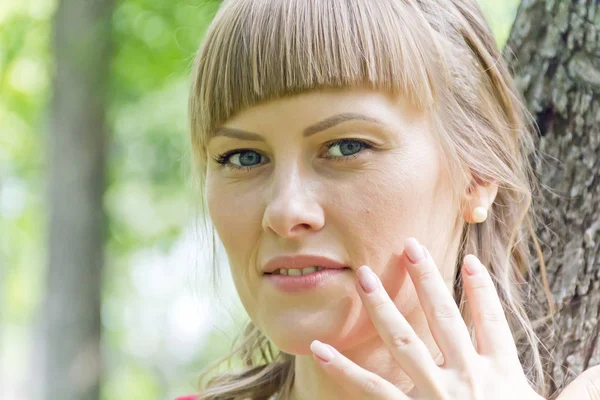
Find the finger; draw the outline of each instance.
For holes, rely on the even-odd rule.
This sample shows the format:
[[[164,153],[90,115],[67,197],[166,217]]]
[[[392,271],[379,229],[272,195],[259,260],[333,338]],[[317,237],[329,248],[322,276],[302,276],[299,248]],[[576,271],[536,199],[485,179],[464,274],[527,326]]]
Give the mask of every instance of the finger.
[[[476,354],[470,335],[458,308],[445,282],[429,252],[415,238],[408,238],[405,242],[405,255],[404,260],[409,274],[414,285],[422,308],[425,314],[433,336],[444,357],[444,365],[459,368],[467,364]]]
[[[594,366],[594,367],[587,369],[568,385],[560,394],[557,400],[600,400],[600,366]]]
[[[413,381],[420,392],[430,391],[435,385],[439,368],[435,363],[430,352],[392,301],[381,283],[380,279],[371,270],[368,266],[362,266],[357,271],[358,281],[357,288],[362,301],[372,321],[380,336],[389,349],[394,358],[400,366]]]
[[[313,352],[315,359],[318,363],[333,379],[350,393],[361,399],[386,400],[409,400],[411,399],[391,383],[377,375],[364,369],[353,362],[339,352],[331,346],[316,340],[312,342],[310,347]]]
[[[476,256],[470,254],[464,257],[462,274],[464,287],[476,335],[478,353],[486,356],[508,358],[518,362],[518,352],[502,306],[490,274]]]

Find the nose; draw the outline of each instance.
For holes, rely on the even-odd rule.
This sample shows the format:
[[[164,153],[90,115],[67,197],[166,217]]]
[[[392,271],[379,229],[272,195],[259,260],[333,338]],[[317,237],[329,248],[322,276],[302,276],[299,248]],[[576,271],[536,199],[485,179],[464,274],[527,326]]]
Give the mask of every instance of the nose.
[[[315,191],[315,186],[306,175],[302,176],[298,168],[291,168],[278,172],[274,177],[267,194],[267,203],[262,222],[264,230],[273,232],[281,237],[290,238],[297,238],[310,233],[318,231],[325,225],[324,211],[318,201]]]

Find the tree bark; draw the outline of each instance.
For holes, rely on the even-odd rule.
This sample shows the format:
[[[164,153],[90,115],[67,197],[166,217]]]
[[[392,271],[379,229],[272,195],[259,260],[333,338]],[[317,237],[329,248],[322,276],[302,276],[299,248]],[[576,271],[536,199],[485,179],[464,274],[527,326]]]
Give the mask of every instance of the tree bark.
[[[546,369],[552,380],[549,388],[551,393],[560,389],[585,369],[600,363],[599,325],[600,305],[600,138],[600,9],[596,0],[524,0],[520,7],[504,54],[513,70],[519,88],[539,128],[542,161],[534,161],[534,166],[544,189],[541,224],[537,233],[541,240],[548,274],[548,280],[558,311],[553,324],[544,324],[539,331],[553,360],[549,360]],[[544,292],[540,290],[538,294],[539,304],[545,304]]]
[[[49,242],[47,289],[42,310],[43,325],[42,334],[42,398],[66,400],[99,399],[99,385],[102,366],[100,353],[101,327],[100,311],[104,237],[103,195],[105,187],[106,97],[109,72],[111,0],[61,0],[54,21],[54,39],[55,71],[51,109],[51,125],[49,141]]]

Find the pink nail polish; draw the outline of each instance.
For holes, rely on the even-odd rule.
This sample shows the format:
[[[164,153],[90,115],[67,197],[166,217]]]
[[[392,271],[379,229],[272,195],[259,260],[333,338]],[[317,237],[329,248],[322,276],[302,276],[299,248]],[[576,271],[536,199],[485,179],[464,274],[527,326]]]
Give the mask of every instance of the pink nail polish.
[[[475,255],[469,254],[463,259],[463,261],[464,267],[467,274],[470,275],[474,275],[483,271],[484,270],[484,266],[483,265]]]
[[[378,278],[367,265],[366,265],[359,268],[357,272],[359,282],[365,293],[373,293],[377,289],[378,285]]]
[[[412,264],[418,264],[425,258],[425,254],[422,247],[418,241],[414,238],[408,238],[405,242],[404,247],[405,245],[405,251],[408,257]]]
[[[335,356],[334,352],[329,348],[331,347],[317,340],[314,340],[310,346],[311,350],[317,357],[325,362],[330,362]]]

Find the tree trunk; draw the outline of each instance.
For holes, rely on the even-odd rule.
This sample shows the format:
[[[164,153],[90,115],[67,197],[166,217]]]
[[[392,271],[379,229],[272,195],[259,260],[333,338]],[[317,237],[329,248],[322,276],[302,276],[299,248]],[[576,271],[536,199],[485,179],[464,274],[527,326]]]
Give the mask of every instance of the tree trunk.
[[[550,385],[550,393],[560,389],[582,371],[600,362],[599,326],[600,304],[600,39],[600,9],[596,0],[524,0],[520,7],[504,54],[514,71],[518,86],[539,127],[542,162],[535,162],[535,168],[544,188],[541,225],[537,233],[541,241],[548,274],[548,280],[558,311],[554,323],[540,327],[540,333],[544,336],[555,330],[544,343],[553,359],[549,362],[546,370],[554,381]],[[540,305],[544,302],[544,293],[539,290]]]
[[[106,96],[109,71],[111,0],[61,0],[54,21],[54,39],[55,71],[51,109],[51,125],[49,141],[49,258],[46,295],[42,309],[43,326],[42,363],[43,369],[42,398],[50,400],[90,400],[98,398],[102,363],[100,355],[101,323],[100,314],[104,235],[103,195],[105,183]]]

